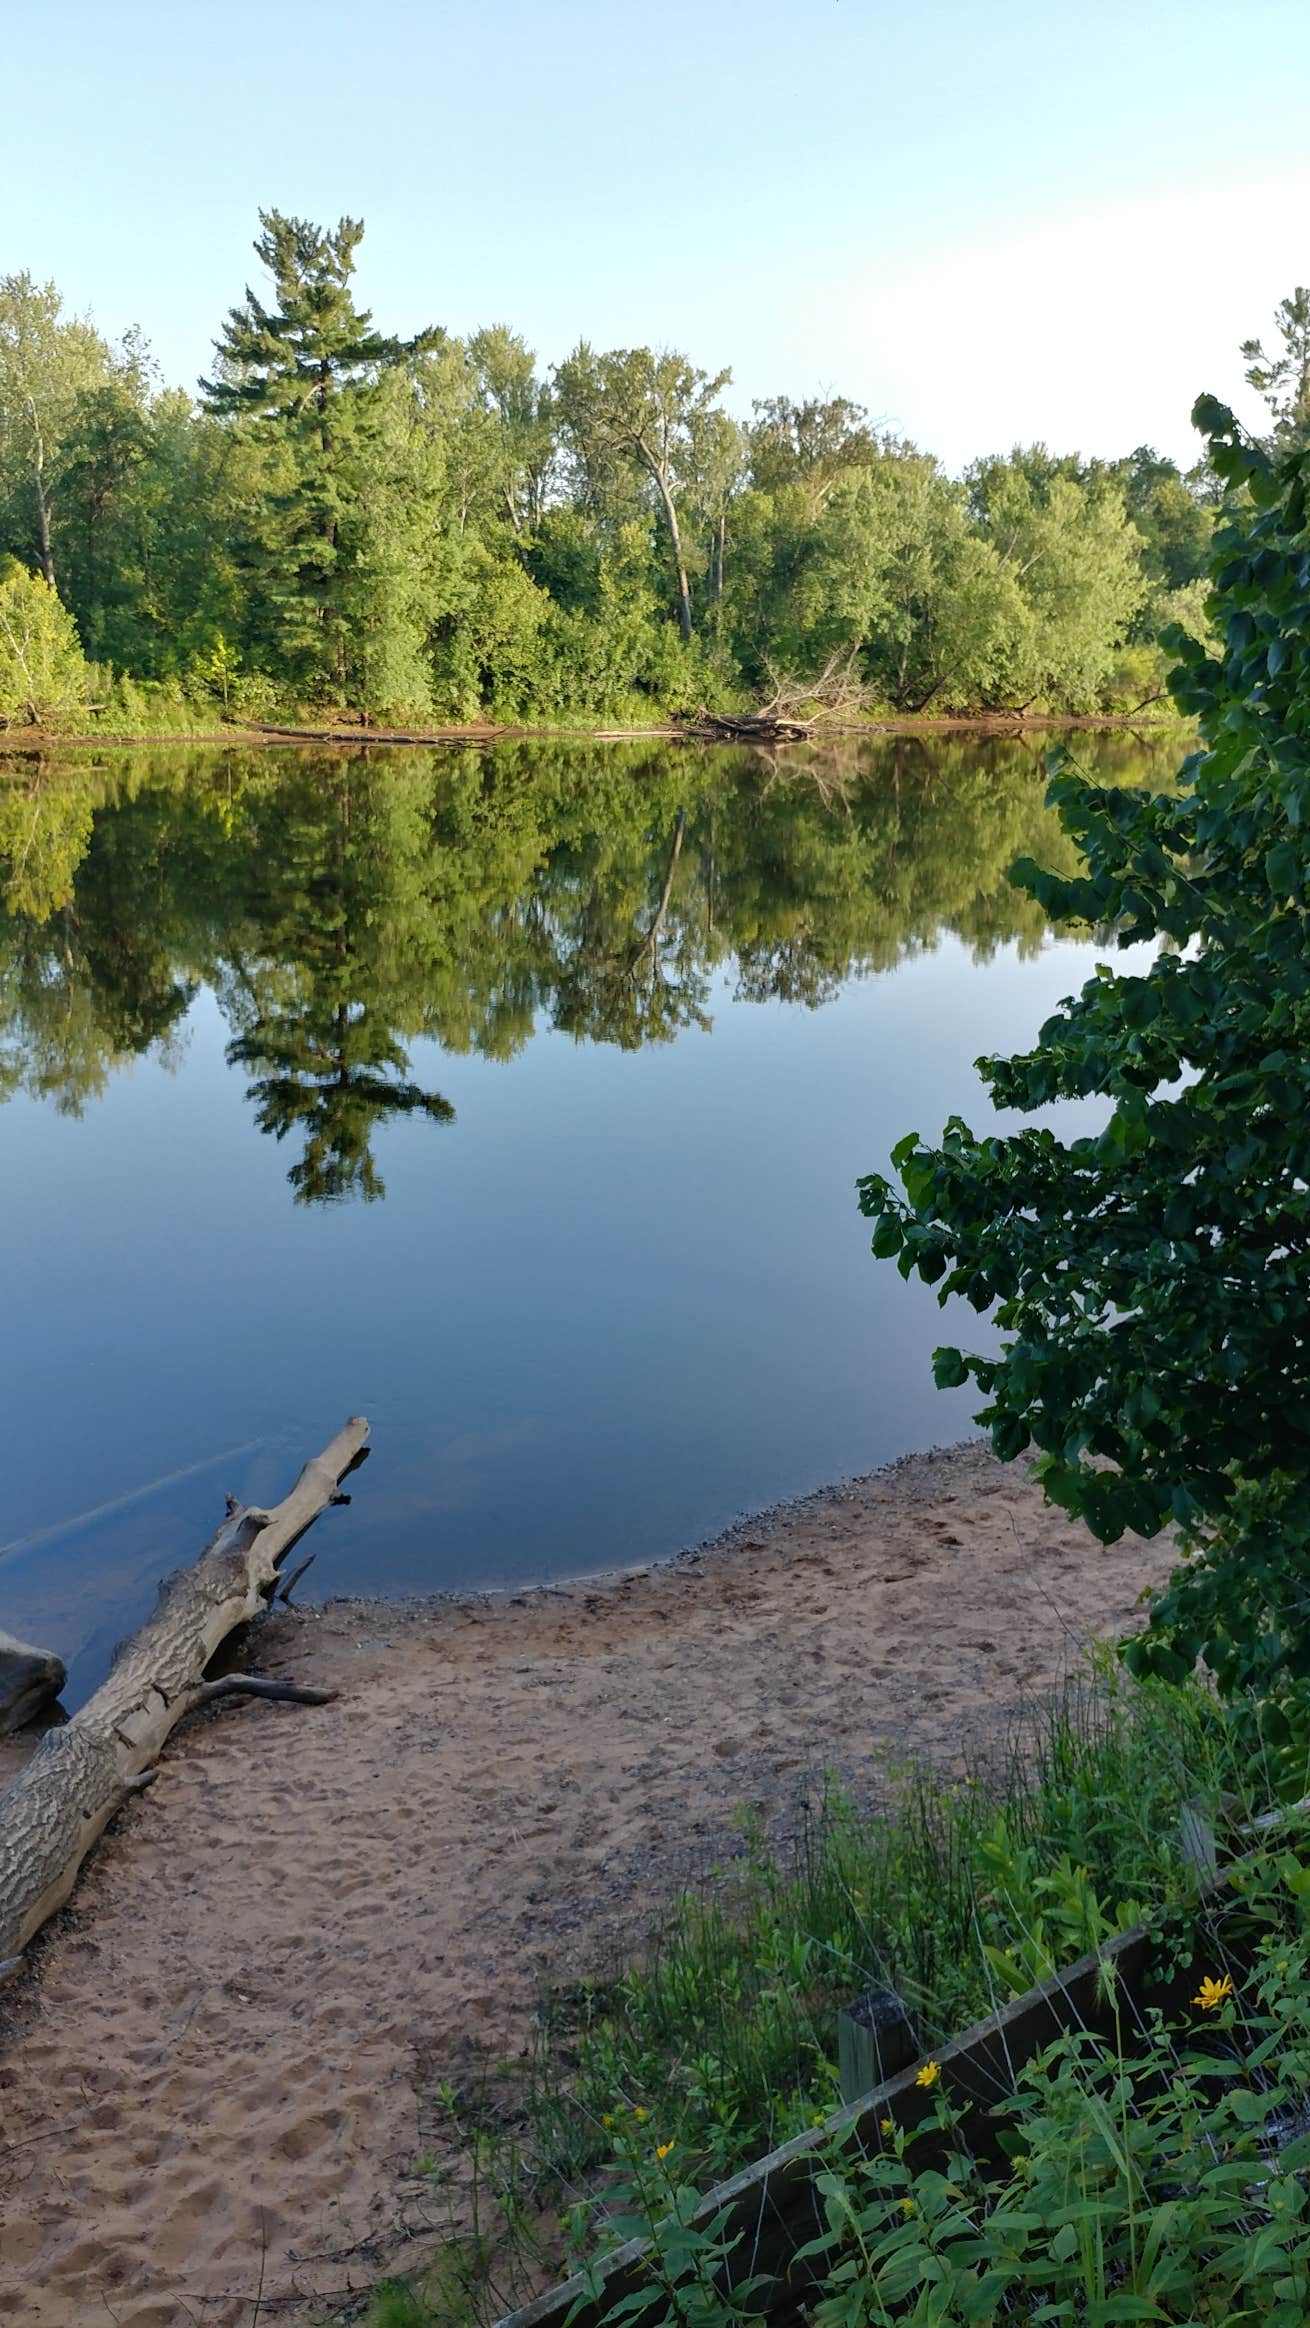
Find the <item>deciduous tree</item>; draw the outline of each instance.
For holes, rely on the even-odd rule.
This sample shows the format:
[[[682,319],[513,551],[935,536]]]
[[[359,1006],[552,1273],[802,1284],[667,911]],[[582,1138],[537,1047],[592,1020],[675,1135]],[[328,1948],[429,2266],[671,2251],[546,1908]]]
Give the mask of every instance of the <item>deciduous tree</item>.
[[[90,677],[73,621],[51,585],[11,558],[0,565],[0,728],[14,725],[55,726],[86,713]]]
[[[1102,925],[1119,945],[1154,945],[1147,968],[1102,969],[1046,1023],[1028,1054],[979,1062],[994,1103],[1025,1113],[1099,1093],[1109,1105],[1102,1130],[1068,1140],[1049,1123],[979,1138],[955,1118],[935,1148],[910,1135],[893,1154],[904,1193],[876,1174],[860,1183],[877,1253],[998,1319],[1001,1356],[937,1352],[939,1383],[976,1382],[997,1453],[1008,1460],[1034,1442],[1045,1491],[1104,1540],[1177,1522],[1190,1556],[1156,1606],[1136,1662],[1183,1674],[1201,1654],[1227,1689],[1257,1689],[1268,1697],[1267,1723],[1310,1667],[1310,871],[1310,596],[1309,453],[1271,459],[1211,397],[1195,409],[1231,495],[1215,545],[1215,653],[1179,630],[1170,635],[1177,707],[1200,722],[1205,746],[1184,763],[1178,791],[1157,796],[1089,784],[1065,758],[1050,792],[1085,861],[1072,879],[1021,860],[1012,876],[1058,921]]]
[[[1298,286],[1280,304],[1273,319],[1281,346],[1268,355],[1260,339],[1244,341],[1240,350],[1247,365],[1245,378],[1267,402],[1274,422],[1274,437],[1282,450],[1302,448],[1310,437],[1310,288]]]
[[[109,378],[116,364],[108,343],[89,323],[66,315],[61,294],[52,283],[38,284],[27,272],[0,276],[0,525],[4,526],[0,546],[38,565],[49,587],[55,588],[54,529],[58,463],[63,442],[82,394]],[[129,373],[139,370],[143,355],[135,342],[118,367]]]
[[[555,400],[562,426],[568,431],[589,474],[599,478],[615,467],[635,469],[649,481],[668,540],[674,572],[678,621],[684,642],[693,634],[693,609],[678,505],[685,482],[694,469],[694,438],[732,374],[726,370],[712,377],[675,352],[640,348],[597,355],[584,342],[555,373]]]

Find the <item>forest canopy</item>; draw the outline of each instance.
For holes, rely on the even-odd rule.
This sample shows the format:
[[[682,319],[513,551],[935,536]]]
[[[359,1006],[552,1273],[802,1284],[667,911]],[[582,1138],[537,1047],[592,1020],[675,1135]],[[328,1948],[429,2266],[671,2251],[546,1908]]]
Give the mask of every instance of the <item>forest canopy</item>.
[[[0,622],[0,723],[144,729],[298,717],[385,721],[663,719],[704,704],[727,708],[837,672],[855,701],[900,713],[1136,710],[1164,693],[1156,635],[1173,620],[1198,629],[1218,484],[1205,463],[1187,474],[1146,446],[1112,462],[1053,456],[1040,444],[977,460],[960,479],[844,397],[758,400],[748,421],[730,407],[731,375],[666,349],[578,347],[547,373],[515,331],[499,323],[462,338],[433,323],[394,337],[359,304],[354,276],[363,223],[346,217],[330,230],[267,210],[254,246],[260,272],[219,328],[210,372],[194,396],[163,384],[139,331],[113,342],[27,272],[0,277],[0,558],[6,619]],[[1281,438],[1301,427],[1306,398],[1297,293],[1277,318],[1282,352],[1248,342],[1249,378],[1268,397]]]

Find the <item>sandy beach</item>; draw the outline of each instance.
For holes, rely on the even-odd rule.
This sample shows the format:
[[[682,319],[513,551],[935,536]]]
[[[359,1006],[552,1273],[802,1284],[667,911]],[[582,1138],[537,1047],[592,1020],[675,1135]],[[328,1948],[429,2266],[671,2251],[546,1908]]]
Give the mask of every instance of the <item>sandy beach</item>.
[[[1019,1700],[1051,1687],[1085,1638],[1131,1626],[1138,1595],[1167,1571],[1169,1547],[1129,1538],[1106,1550],[1045,1505],[1026,1472],[969,1442],[754,1518],[717,1544],[654,1568],[615,1575],[528,1594],[396,1606],[347,1601],[267,1620],[250,1634],[244,1663],[341,1692],[323,1709],[235,1702],[193,1719],[168,1746],[156,1784],[118,1816],[76,1891],[0,2001],[0,2320],[17,2328],[174,2328],[323,2320],[388,2273],[413,2270],[449,2226],[450,2193],[416,2162],[450,2157],[437,2088],[518,2047],[544,1982],[610,1970],[675,1887],[733,1847],[733,1808],[746,1802],[781,1831],[829,1766],[867,1792],[883,1742],[947,1763],[1003,1725]]]

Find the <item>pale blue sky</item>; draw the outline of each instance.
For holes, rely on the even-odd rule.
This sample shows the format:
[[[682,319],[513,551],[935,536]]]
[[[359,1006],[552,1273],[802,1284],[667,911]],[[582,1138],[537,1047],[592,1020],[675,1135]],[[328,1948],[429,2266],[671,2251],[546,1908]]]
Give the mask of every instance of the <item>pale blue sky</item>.
[[[51,0],[44,12],[6,10],[0,272],[28,266],[111,333],[139,321],[169,378],[193,384],[222,315],[249,277],[256,207],[366,218],[359,281],[384,328],[512,322],[549,363],[585,334],[601,346],[643,340],[681,347],[709,369],[733,365],[737,408],[767,393],[840,389],[956,466],[974,454],[1040,435],[1055,447],[1113,454],[1145,439],[1190,458],[1189,405],[1202,387],[1245,403],[1237,341],[1265,329],[1277,297],[1310,274],[1310,0],[1105,0],[1077,7],[1016,0],[671,0],[558,0],[558,5],[239,0],[202,10],[173,0]]]

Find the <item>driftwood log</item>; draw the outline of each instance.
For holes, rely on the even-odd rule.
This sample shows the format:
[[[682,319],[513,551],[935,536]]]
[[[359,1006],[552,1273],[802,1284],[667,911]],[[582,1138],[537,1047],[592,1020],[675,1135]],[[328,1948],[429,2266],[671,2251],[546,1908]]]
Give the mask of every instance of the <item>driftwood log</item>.
[[[765,656],[764,665],[773,689],[751,714],[714,713],[702,705],[696,712],[674,715],[682,734],[700,740],[738,741],[753,744],[804,742],[822,730],[832,731],[851,724],[865,729],[870,695],[857,675],[855,655],[835,648],[818,674],[805,678],[783,672]]]
[[[66,1669],[61,1659],[53,1653],[23,1642],[0,1630],[0,1735],[5,1735],[26,1725],[57,1699],[66,1679]]]
[[[368,1423],[353,1417],[323,1452],[305,1465],[288,1496],[269,1512],[230,1503],[227,1518],[197,1561],[165,1581],[153,1616],[121,1646],[105,1683],[65,1725],[46,1734],[26,1765],[0,1796],[0,1972],[12,1970],[32,1936],[69,1895],[83,1861],[116,1809],[153,1776],[153,1765],[169,1735],[189,1711],[219,1695],[231,1695],[244,1676],[215,1687],[205,1672],[225,1638],[264,1607],[277,1586],[282,1561],[314,1520],[337,1496],[338,1484],[367,1451]],[[257,1694],[318,1698],[281,1684]]]
[[[757,743],[800,742],[810,740],[816,721],[764,714],[729,716],[702,708],[694,713],[675,715],[680,733],[696,740]]]

